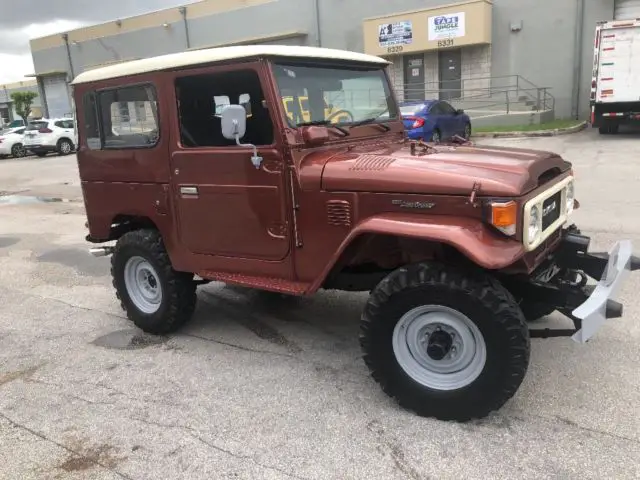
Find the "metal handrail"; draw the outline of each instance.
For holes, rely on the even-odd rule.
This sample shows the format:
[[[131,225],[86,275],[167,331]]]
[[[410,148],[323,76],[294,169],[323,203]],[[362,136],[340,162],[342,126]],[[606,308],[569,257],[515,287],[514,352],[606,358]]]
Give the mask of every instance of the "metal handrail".
[[[547,110],[555,111],[555,98],[549,91],[551,87],[540,87],[519,75],[505,75],[501,76],[490,76],[467,78],[460,78],[461,88],[457,89],[442,88],[443,82],[428,82],[413,84],[405,84],[394,87],[401,98],[405,92],[424,92],[426,99],[431,95],[441,98],[443,93],[460,93],[459,97],[451,98],[451,102],[478,101],[486,98],[496,102],[496,98],[501,98],[499,102],[484,106],[487,108],[504,105],[507,112],[511,111],[511,106],[516,103],[522,103],[523,97],[530,102],[536,111]],[[477,87],[467,88],[468,82],[477,82],[480,81],[489,81],[490,87]]]

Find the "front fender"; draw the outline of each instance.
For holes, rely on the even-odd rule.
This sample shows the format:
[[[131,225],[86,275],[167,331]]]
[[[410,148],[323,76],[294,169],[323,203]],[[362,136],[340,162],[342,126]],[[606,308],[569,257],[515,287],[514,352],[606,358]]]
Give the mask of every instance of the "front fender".
[[[449,245],[455,248],[477,265],[488,270],[498,270],[510,266],[525,254],[525,249],[520,242],[503,236],[493,231],[485,224],[479,220],[470,218],[440,215],[418,215],[389,213],[368,218],[356,225],[345,239],[319,279],[315,281],[312,290],[319,288],[346,248],[360,235],[374,233],[385,235],[420,239]]]

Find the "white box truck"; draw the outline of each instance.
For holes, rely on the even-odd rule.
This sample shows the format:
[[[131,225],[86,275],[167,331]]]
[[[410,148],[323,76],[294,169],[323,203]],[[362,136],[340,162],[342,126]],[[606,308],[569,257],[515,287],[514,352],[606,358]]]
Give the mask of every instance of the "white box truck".
[[[620,125],[627,124],[640,121],[640,19],[598,22],[596,28],[593,70],[590,99],[591,113],[591,126],[598,129],[601,134],[617,133]]]

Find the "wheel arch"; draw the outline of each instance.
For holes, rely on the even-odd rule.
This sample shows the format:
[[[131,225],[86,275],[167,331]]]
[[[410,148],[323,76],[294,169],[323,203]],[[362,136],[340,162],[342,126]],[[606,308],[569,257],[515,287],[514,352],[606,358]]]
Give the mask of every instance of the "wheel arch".
[[[320,275],[313,283],[310,292],[333,283],[337,275],[350,265],[357,264],[367,256],[362,254],[365,245],[378,242],[384,244],[388,241],[400,247],[400,254],[395,261],[391,260],[387,265],[389,271],[404,264],[426,259],[446,256],[456,262],[465,262],[487,270],[500,270],[513,264],[526,253],[521,243],[492,231],[489,227],[478,220],[462,217],[427,215],[386,214],[366,219],[359,223],[344,240]]]

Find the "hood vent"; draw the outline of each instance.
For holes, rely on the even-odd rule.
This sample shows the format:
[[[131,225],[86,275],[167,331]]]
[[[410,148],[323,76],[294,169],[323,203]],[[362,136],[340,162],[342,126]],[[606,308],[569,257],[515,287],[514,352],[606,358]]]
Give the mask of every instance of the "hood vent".
[[[351,206],[348,201],[340,200],[329,200],[326,205],[328,225],[339,226],[351,226]]]
[[[372,155],[362,155],[350,168],[350,170],[355,171],[381,171],[386,169],[396,160],[391,157]]]

